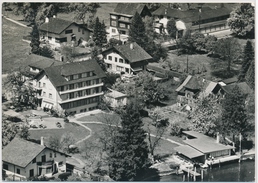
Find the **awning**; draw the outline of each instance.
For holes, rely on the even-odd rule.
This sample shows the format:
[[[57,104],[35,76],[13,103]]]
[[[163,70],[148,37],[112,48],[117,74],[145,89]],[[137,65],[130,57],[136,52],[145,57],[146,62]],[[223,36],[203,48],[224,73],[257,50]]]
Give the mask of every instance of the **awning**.
[[[178,153],[183,155],[191,159],[192,158],[194,158],[199,157],[204,155],[203,153],[187,145],[181,145],[183,146],[179,146],[174,148]]]

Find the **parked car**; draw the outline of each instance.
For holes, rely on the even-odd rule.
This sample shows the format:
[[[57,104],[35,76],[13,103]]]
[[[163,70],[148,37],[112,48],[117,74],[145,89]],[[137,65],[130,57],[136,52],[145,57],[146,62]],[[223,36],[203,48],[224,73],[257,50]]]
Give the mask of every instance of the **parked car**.
[[[63,127],[62,126],[60,122],[56,122],[56,126],[59,128]]]

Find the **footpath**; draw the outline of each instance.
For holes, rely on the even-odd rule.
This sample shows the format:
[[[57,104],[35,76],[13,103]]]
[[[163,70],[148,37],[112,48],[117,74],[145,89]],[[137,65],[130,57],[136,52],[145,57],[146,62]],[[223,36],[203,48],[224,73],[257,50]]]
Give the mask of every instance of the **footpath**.
[[[12,22],[24,27],[32,29],[32,27],[28,27],[28,26],[17,21],[12,19],[5,16],[3,16],[4,18]]]

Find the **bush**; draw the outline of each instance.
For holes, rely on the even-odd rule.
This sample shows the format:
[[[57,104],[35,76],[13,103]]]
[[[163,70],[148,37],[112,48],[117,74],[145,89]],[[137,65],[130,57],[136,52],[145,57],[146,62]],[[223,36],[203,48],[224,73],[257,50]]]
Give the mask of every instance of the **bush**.
[[[173,123],[171,126],[171,130],[170,135],[173,136],[181,136],[182,134],[183,129],[179,123]]]
[[[64,121],[65,123],[69,123],[69,119],[66,117],[65,116]]]

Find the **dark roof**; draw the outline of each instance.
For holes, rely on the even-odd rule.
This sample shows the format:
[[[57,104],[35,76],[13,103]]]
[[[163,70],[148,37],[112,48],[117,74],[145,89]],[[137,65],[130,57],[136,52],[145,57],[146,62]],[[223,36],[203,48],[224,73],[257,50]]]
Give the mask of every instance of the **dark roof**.
[[[57,87],[60,86],[68,84],[76,83],[82,81],[88,80],[89,78],[84,78],[79,79],[75,80],[67,81],[64,76],[67,76],[82,73],[93,71],[96,75],[97,76],[94,76],[90,77],[90,79],[98,78],[102,78],[105,77],[105,73],[104,72],[99,65],[96,60],[88,60],[86,61],[70,63],[67,63],[63,65],[49,67],[45,69],[44,70],[46,74],[49,78],[53,85]]]
[[[140,15],[142,11],[146,5],[138,3],[118,3],[115,9],[114,10],[115,13],[124,14],[133,16],[136,12],[137,11]]]
[[[123,45],[118,45],[108,49],[103,52],[104,53],[109,50],[114,49],[120,53],[122,57],[123,57],[129,61],[131,63],[139,62],[140,61],[152,59],[152,57],[141,47],[135,42],[131,43],[128,43]],[[133,49],[131,49],[131,45],[132,43]]]
[[[249,94],[253,92],[253,91],[246,82],[242,82],[240,83],[234,83],[224,86],[222,86],[222,88],[225,92],[229,94],[230,93],[232,93],[236,86],[238,87],[240,91],[244,94]]]
[[[199,157],[204,155],[203,153],[187,145],[184,145],[176,147],[173,149],[175,150],[180,154],[182,154],[187,157],[191,159],[192,158],[194,158]]]
[[[46,23],[46,22],[42,24],[39,28],[40,31],[45,31],[57,34],[60,34],[67,28],[71,25],[74,24],[81,27],[82,28],[91,32],[93,31],[87,28],[87,27],[82,24],[78,24],[75,22],[70,21],[58,18],[50,18],[48,23]]]
[[[38,55],[32,54],[26,59],[30,62],[29,66],[37,68],[42,70],[48,67],[53,66],[59,65],[63,65],[64,63],[60,61],[57,61],[53,59]]]
[[[166,15],[170,17],[172,17],[176,19],[179,19],[185,22],[192,22],[199,21],[199,13],[200,15],[200,20],[210,19],[211,18],[223,16],[228,15],[231,13],[231,10],[225,7],[214,9],[213,9],[209,7],[203,7],[200,14],[199,11],[196,7],[196,9],[184,10],[186,11],[181,10],[168,8],[164,6],[162,6],[151,14],[156,15]],[[167,14],[164,13],[167,12]]]
[[[228,84],[234,83],[238,81],[237,77],[232,77],[234,78],[230,78],[228,79],[222,80],[223,83]]]
[[[22,167],[26,167],[40,152],[46,148],[47,147],[38,144],[21,139],[17,138],[14,138],[2,151],[2,160],[9,163]]]
[[[191,77],[190,80],[183,86],[186,88],[194,90],[198,90],[202,88],[201,87],[199,83],[199,80],[195,77]]]

